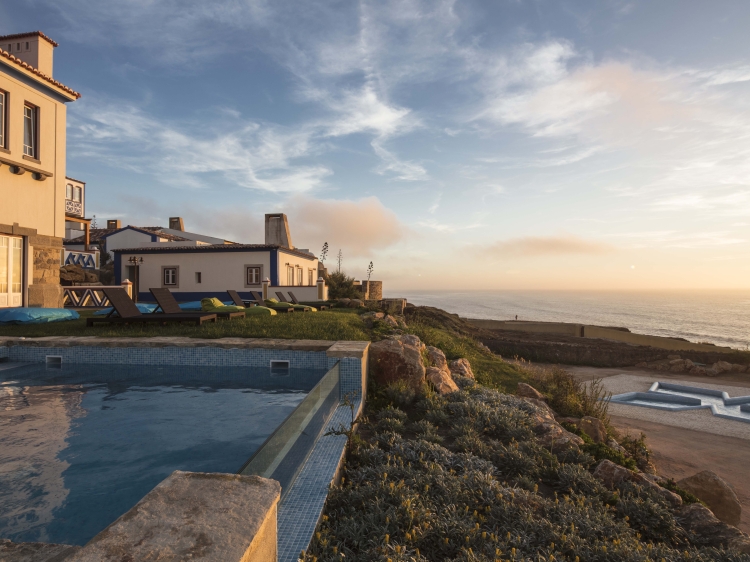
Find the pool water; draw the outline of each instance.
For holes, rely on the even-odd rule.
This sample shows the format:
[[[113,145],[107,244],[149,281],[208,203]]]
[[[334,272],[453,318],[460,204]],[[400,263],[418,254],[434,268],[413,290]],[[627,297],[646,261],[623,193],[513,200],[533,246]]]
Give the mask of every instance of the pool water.
[[[55,367],[36,365],[0,371],[0,537],[18,542],[33,541],[82,545],[132,507],[157,484],[175,470],[235,473],[325,374],[323,370],[291,370],[283,377],[264,369],[228,367],[166,367],[94,365],[66,365]]]

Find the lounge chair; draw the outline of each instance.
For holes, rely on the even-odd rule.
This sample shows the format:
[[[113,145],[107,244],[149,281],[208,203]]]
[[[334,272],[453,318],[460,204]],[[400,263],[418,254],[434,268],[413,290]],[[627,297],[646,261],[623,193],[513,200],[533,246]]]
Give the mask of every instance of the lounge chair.
[[[92,316],[86,319],[86,327],[94,326],[96,323],[111,324],[150,323],[187,322],[200,325],[205,322],[216,322],[218,315],[211,313],[189,313],[183,312],[179,314],[150,313],[145,314],[140,311],[124,289],[120,288],[105,288],[101,289],[114,309],[107,316],[99,317]],[[115,312],[118,316],[112,316]]]
[[[259,306],[263,306],[269,308],[278,312],[279,313],[294,313],[294,308],[289,304],[291,303],[286,303],[286,306],[276,306],[271,303],[267,303],[263,298],[262,294],[257,291],[251,291],[250,293],[257,302]]]
[[[185,311],[183,311],[169,289],[165,288],[149,288],[150,292],[155,299],[158,305],[154,312],[161,309],[163,313],[168,315],[179,314],[185,314]],[[238,311],[225,311],[219,310],[206,311],[206,313],[216,314],[218,317],[227,319],[238,318],[244,318],[244,312]]]
[[[290,297],[291,302],[296,305],[300,305],[300,303],[292,291],[288,291],[288,293]],[[325,310],[328,308],[327,305],[318,305],[315,307],[319,310]]]
[[[254,302],[249,302],[242,299],[238,292],[234,290],[226,290],[230,298],[236,306],[253,307],[259,304]]]
[[[288,304],[292,306],[296,311],[307,312],[314,311],[318,311],[311,307],[297,303],[291,302],[286,300],[283,293],[277,290],[276,294],[280,303]]]

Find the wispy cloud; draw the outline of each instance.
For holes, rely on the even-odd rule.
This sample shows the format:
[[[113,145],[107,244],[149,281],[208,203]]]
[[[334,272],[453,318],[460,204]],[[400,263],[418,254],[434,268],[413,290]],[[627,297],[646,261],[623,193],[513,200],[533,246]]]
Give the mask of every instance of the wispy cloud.
[[[570,235],[565,236],[539,237],[524,237],[498,241],[488,245],[478,245],[471,248],[474,254],[495,257],[518,257],[525,258],[570,255],[598,255],[610,253],[616,251],[616,247],[600,242],[588,240]]]

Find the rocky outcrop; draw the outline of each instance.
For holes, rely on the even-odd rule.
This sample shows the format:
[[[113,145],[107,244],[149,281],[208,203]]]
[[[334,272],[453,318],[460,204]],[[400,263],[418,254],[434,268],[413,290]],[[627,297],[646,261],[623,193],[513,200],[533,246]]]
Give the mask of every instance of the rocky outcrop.
[[[475,377],[468,359],[462,358],[450,362],[449,367],[451,374],[469,378],[474,379]]]
[[[608,489],[614,489],[626,482],[632,482],[655,492],[666,500],[675,508],[682,506],[682,500],[680,496],[662,487],[643,475],[616,464],[608,460],[604,460],[599,463],[594,471],[593,475],[601,481]]]
[[[743,553],[750,554],[750,537],[735,527],[721,521],[707,508],[701,504],[695,503],[684,506],[676,512],[675,517],[677,521],[691,536],[691,540],[694,544],[717,547],[723,547],[737,550]]]
[[[607,440],[607,432],[606,427],[600,419],[589,416],[584,416],[580,421],[578,425],[578,429],[590,437],[594,443],[605,443]]]
[[[533,398],[524,398],[523,400],[533,405],[532,419],[534,423],[533,430],[542,445],[554,453],[560,452],[569,449],[578,447],[584,444],[583,440],[578,436],[566,430],[555,420],[553,412],[545,403]]]
[[[678,486],[691,493],[705,503],[719,520],[732,525],[739,524],[741,517],[741,504],[732,488],[714,472],[706,470],[677,482]]]
[[[47,543],[15,543],[5,539],[0,539],[0,561],[15,562],[62,562],[82,549],[78,546]]]
[[[62,285],[69,286],[77,284],[99,283],[99,276],[93,271],[89,270],[85,270],[79,265],[71,264],[60,268],[60,281]]]
[[[458,391],[458,387],[447,370],[442,370],[437,367],[431,366],[426,369],[426,378],[434,387],[437,392],[442,395]]]
[[[450,374],[450,370],[448,366],[447,360],[444,354],[440,349],[433,346],[427,346],[426,349],[427,358],[430,365],[437,368],[441,371]]]
[[[387,339],[372,343],[369,350],[370,364],[374,379],[378,384],[385,385],[401,380],[405,381],[413,390],[420,391],[425,379],[425,368],[422,357],[424,346],[417,336],[409,335],[403,335],[398,337],[391,337]]]
[[[542,394],[533,387],[525,383],[518,383],[517,388],[516,395],[520,397],[528,398],[532,398],[538,400],[544,401],[546,400],[543,394]]]

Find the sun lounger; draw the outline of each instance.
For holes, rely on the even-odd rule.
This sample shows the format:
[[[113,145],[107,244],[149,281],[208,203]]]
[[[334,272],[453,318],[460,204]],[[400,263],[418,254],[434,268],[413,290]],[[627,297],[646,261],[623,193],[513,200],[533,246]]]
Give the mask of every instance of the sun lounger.
[[[271,303],[267,303],[263,298],[262,294],[257,291],[251,291],[250,293],[257,302],[259,306],[263,306],[277,311],[277,313],[293,313],[294,309],[288,302],[286,306],[276,306]]]
[[[149,288],[150,292],[155,299],[158,305],[154,312],[161,309],[164,314],[170,315],[185,314],[185,311],[183,311],[169,289],[165,288]],[[220,310],[216,310],[206,311],[206,313],[215,314],[219,317],[227,319],[240,318],[244,318],[244,312],[238,311],[224,311]]]
[[[300,305],[300,303],[292,291],[288,291],[288,293],[290,297],[291,302],[296,305]],[[327,305],[316,305],[317,310],[325,310],[328,308]]]
[[[93,326],[98,323],[107,324],[151,323],[186,322],[201,325],[205,322],[216,322],[217,315],[212,313],[184,313],[176,314],[154,313],[145,314],[140,311],[124,289],[118,288],[101,288],[113,308],[109,315],[102,317],[90,317],[86,319],[86,327]],[[115,312],[118,316],[112,316]]]
[[[250,307],[259,305],[257,304],[259,303],[244,301],[237,291],[233,290],[226,290],[229,296],[235,305],[240,306]]]

